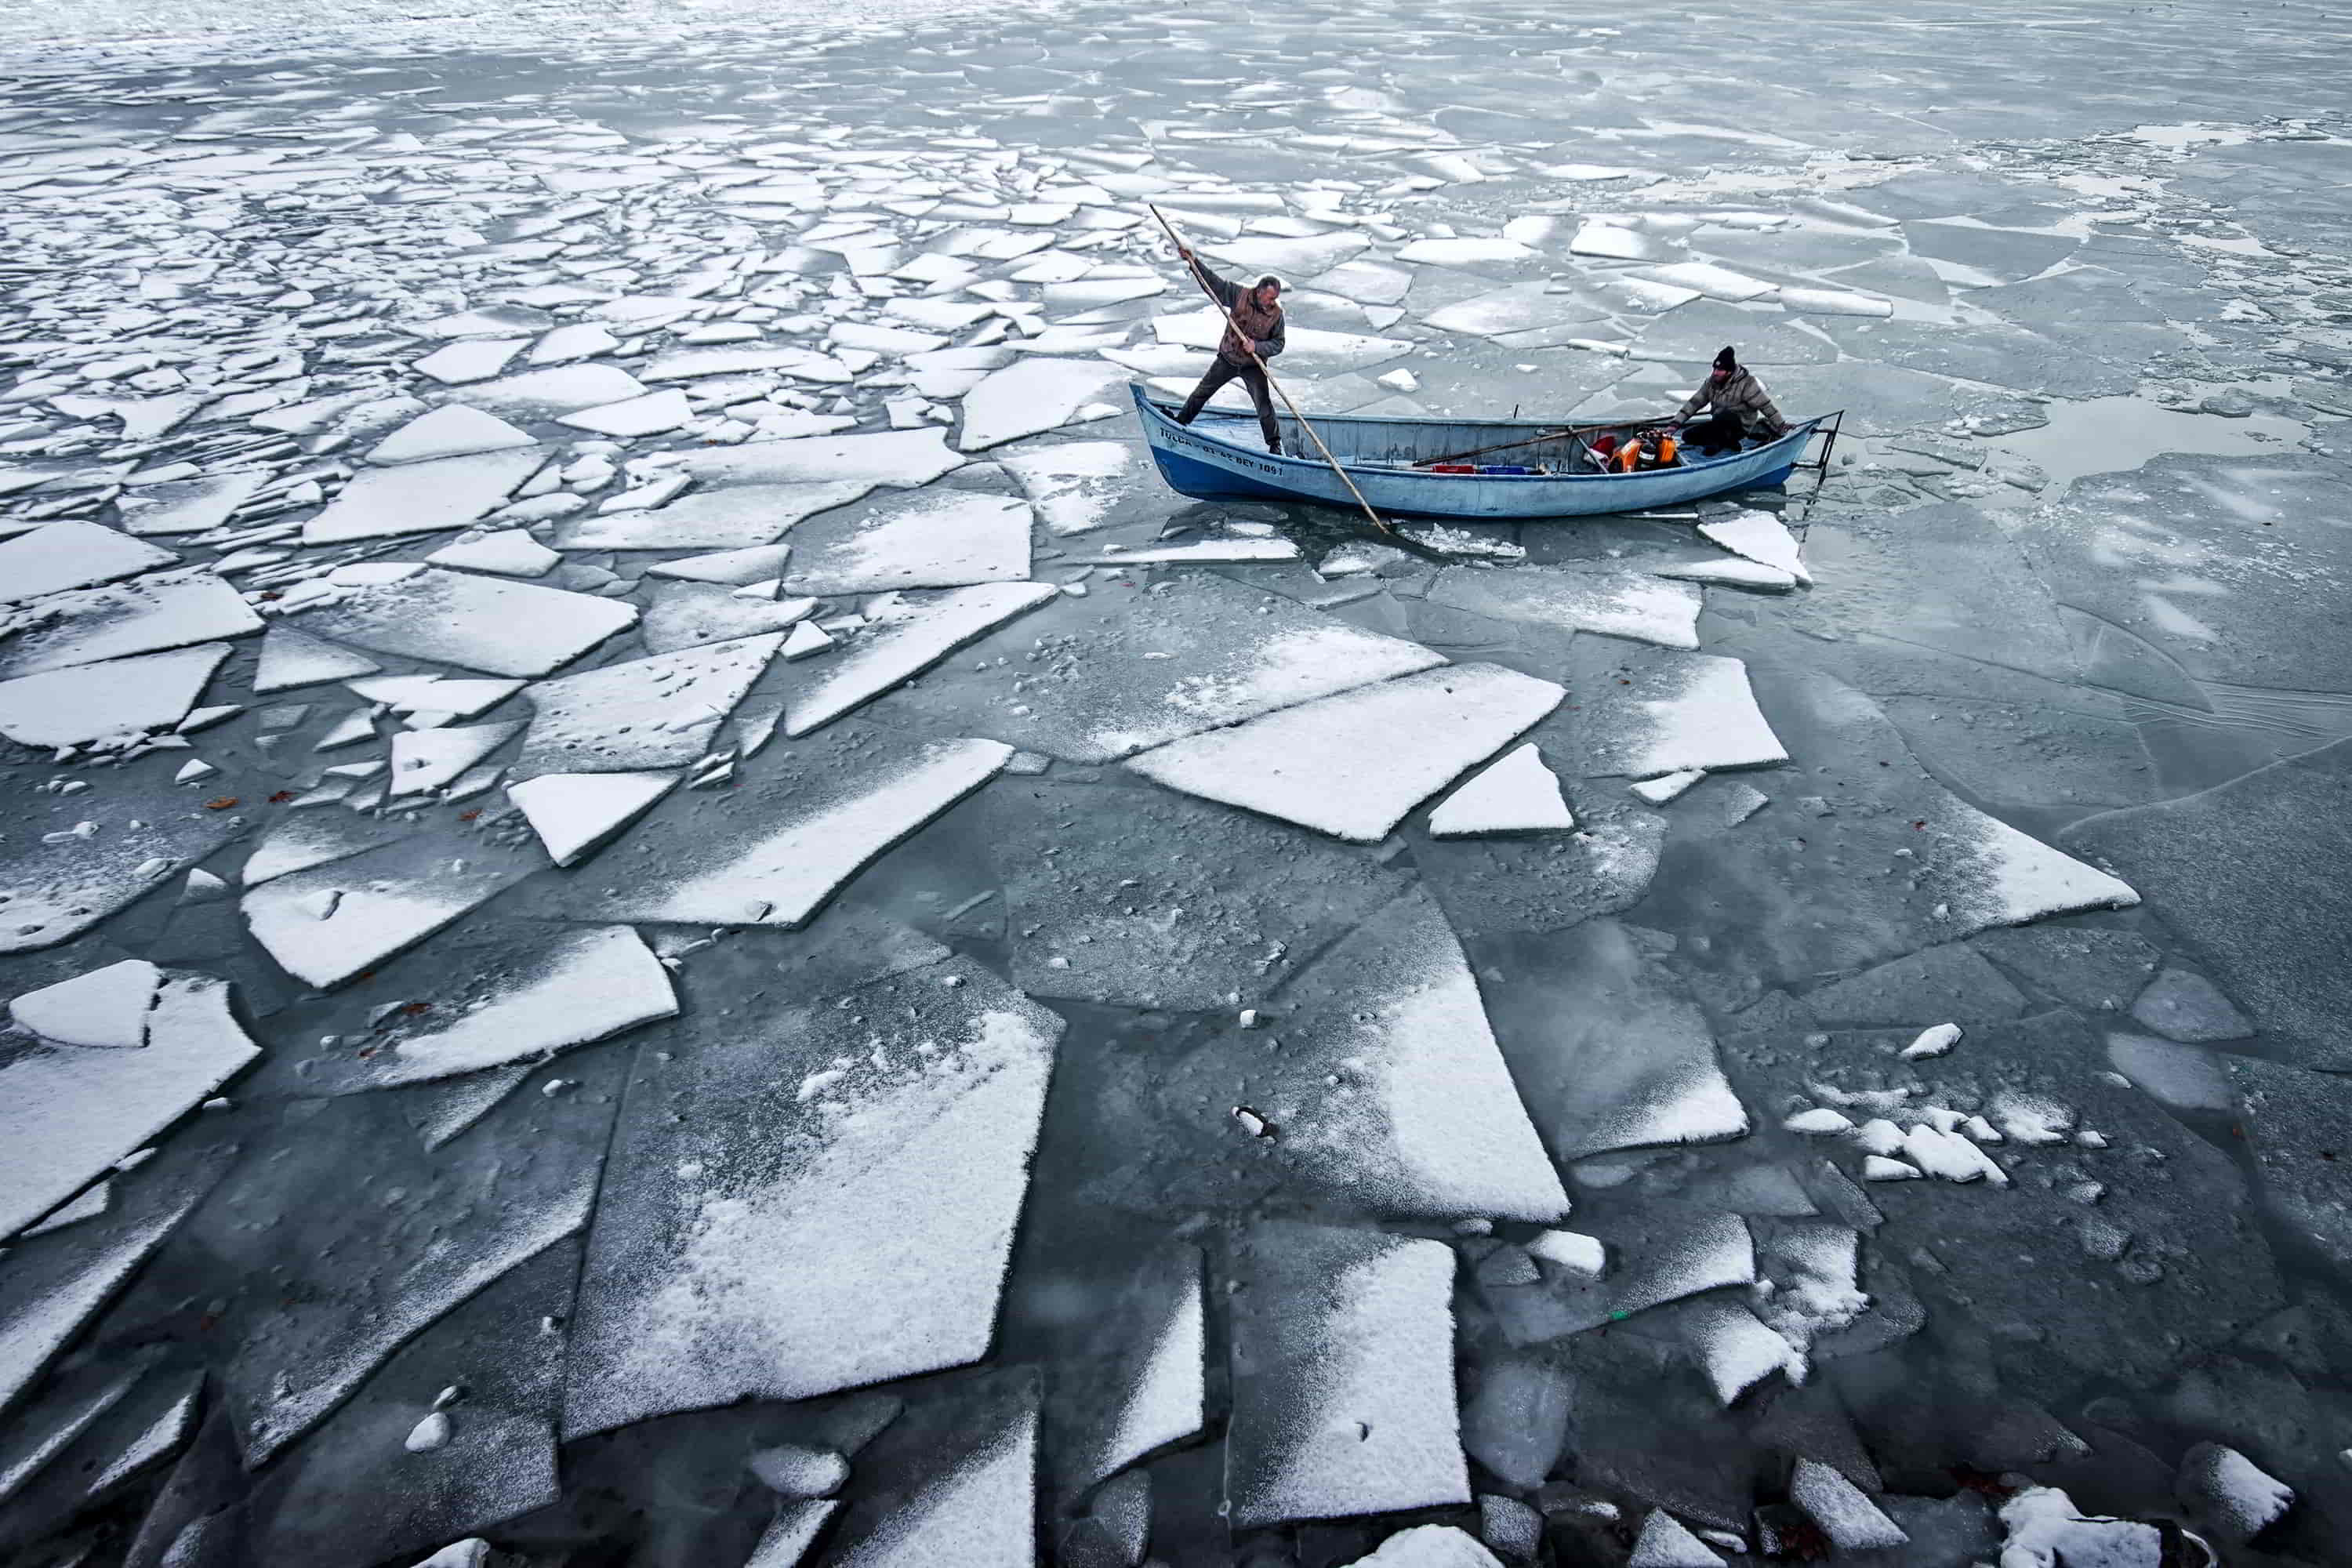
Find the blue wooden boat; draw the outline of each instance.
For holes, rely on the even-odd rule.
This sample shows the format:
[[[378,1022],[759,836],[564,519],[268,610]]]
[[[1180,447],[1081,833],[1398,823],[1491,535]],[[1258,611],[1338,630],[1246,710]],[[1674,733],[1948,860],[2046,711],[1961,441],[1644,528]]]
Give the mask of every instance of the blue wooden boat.
[[[1471,520],[1515,520],[1651,510],[1720,494],[1781,483],[1799,466],[1824,472],[1841,415],[1832,414],[1801,423],[1775,441],[1711,458],[1688,457],[1671,467],[1625,474],[1595,471],[1586,444],[1606,433],[1639,430],[1643,425],[1565,426],[1557,422],[1315,416],[1314,427],[1372,508],[1383,514]],[[1279,418],[1289,457],[1266,453],[1254,415],[1207,409],[1188,427],[1173,418],[1181,405],[1133,384],[1130,388],[1147,441],[1164,480],[1181,494],[1205,500],[1246,500],[1312,503],[1355,510],[1355,500],[1286,411]],[[1433,472],[1415,466],[1446,455],[1474,452],[1478,472]],[[1805,460],[1804,449],[1817,433],[1825,438],[1820,459]]]

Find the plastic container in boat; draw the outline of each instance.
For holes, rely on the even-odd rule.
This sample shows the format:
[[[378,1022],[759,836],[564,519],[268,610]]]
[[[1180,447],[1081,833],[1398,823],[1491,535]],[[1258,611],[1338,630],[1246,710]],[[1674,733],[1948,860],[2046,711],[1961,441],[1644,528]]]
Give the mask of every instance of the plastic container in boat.
[[[1524,465],[1486,465],[1477,470],[1484,475],[1529,475],[1536,471],[1532,467]]]
[[[1475,465],[1461,464],[1436,464],[1431,466],[1424,471],[1441,474],[1475,474],[1479,471]]]

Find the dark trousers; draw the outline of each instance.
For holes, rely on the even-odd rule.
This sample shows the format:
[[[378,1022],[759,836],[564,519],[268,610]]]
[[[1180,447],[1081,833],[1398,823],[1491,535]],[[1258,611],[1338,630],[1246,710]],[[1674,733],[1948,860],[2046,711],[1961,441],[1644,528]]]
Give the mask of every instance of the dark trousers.
[[[1255,363],[1235,363],[1219,353],[1176,416],[1178,423],[1190,425],[1213,395],[1234,378],[1241,379],[1252,397],[1268,451],[1280,453],[1280,430],[1273,408],[1272,394],[1266,373]]]
[[[1683,443],[1695,447],[1704,455],[1713,455],[1726,450],[1736,451],[1739,449],[1745,431],[1740,416],[1733,413],[1718,410],[1705,420],[1686,429],[1682,437]]]

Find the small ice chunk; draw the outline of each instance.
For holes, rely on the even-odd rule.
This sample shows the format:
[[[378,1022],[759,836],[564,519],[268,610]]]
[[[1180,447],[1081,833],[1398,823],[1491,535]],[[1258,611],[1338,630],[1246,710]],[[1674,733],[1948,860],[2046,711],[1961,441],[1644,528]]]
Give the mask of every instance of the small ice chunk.
[[[1579,1233],[1546,1229],[1526,1244],[1526,1251],[1532,1257],[1552,1264],[1570,1274],[1583,1279],[1599,1279],[1606,1270],[1606,1250],[1600,1239]]]
[[[1790,1131],[1810,1136],[1827,1136],[1843,1134],[1853,1129],[1854,1123],[1843,1113],[1832,1108],[1818,1107],[1790,1116],[1783,1121],[1783,1126]]]
[[[541,466],[543,454],[534,447],[449,457],[362,471],[352,479],[326,508],[302,523],[301,542],[314,546],[456,529],[477,521],[501,504]]]
[[[453,404],[436,408],[401,426],[364,455],[369,462],[388,466],[453,458],[535,446],[533,437],[496,416],[462,405]]]
[[[404,1447],[410,1453],[425,1453],[436,1451],[446,1447],[454,1436],[454,1422],[446,1411],[436,1410],[428,1414],[414,1426],[404,1440]]]
[[[1907,1544],[1911,1537],[1838,1470],[1810,1458],[1799,1458],[1790,1486],[1790,1500],[1821,1530],[1837,1552],[1889,1550]]]
[[[963,433],[960,445],[966,453],[981,450],[1072,423],[1083,406],[1122,380],[1126,373],[1119,367],[1098,361],[1034,356],[986,374],[963,399]]]
[[[1866,1121],[1856,1130],[1855,1141],[1866,1152],[1885,1156],[1891,1156],[1900,1152],[1903,1144],[1903,1132],[1893,1121],[1884,1118],[1873,1118]]]
[[[786,1498],[805,1500],[831,1497],[847,1482],[851,1469],[845,1458],[832,1449],[794,1443],[783,1443],[751,1452],[747,1460],[747,1468],[769,1488]]]
[[[1675,799],[1706,776],[1705,770],[1693,768],[1682,770],[1655,778],[1637,782],[1630,786],[1631,792],[1653,805],[1663,805]]]
[[[1663,1510],[1654,1510],[1646,1518],[1627,1563],[1627,1568],[1722,1568],[1724,1560]]]
[[[718,552],[656,563],[646,568],[646,575],[725,585],[743,585],[778,579],[793,551],[789,544],[770,544]]]
[[[1924,1175],[1920,1170],[1901,1161],[1874,1154],[1865,1156],[1863,1168],[1865,1180],[1878,1182],[1919,1179]]]
[[[447,784],[526,728],[520,721],[468,727],[403,731],[393,738],[388,790],[394,797],[426,793]]]
[[[537,542],[526,530],[513,529],[492,531],[474,539],[463,540],[432,552],[425,558],[434,564],[520,577],[540,577],[562,563],[562,556]]]
[[[645,812],[677,782],[677,773],[663,771],[546,774],[508,787],[509,796],[519,805],[556,865],[571,866]]]
[[[1778,518],[1766,511],[1746,510],[1729,518],[1700,524],[1698,532],[1727,551],[1787,574],[1800,583],[1810,584],[1813,579],[1802,562],[1798,542]]]
[[[1347,1568],[1502,1568],[1499,1561],[1477,1539],[1451,1525],[1426,1524],[1412,1527],[1388,1538],[1375,1552],[1355,1560]]]
[[[339,647],[280,623],[270,626],[264,637],[253,689],[257,695],[375,674],[383,666],[362,655]]]
[[[146,1043],[147,1018],[162,979],[161,972],[144,960],[129,959],[17,995],[10,1002],[10,1016],[16,1026],[55,1044],[92,1048],[139,1048]]]
[[[677,429],[695,416],[684,391],[671,388],[617,403],[587,408],[560,416],[556,422],[576,428],[625,438],[637,437]]]
[[[786,638],[782,650],[782,656],[787,661],[797,661],[825,651],[833,647],[835,639],[813,620],[803,620],[793,627]]]
[[[2217,1443],[2199,1442],[2182,1458],[2177,1482],[2177,1495],[2185,1510],[2231,1543],[2246,1542],[2285,1513],[2296,1499],[2293,1489],[2262,1470],[2238,1450]]]
[[[100,741],[127,741],[181,722],[230,649],[226,645],[215,643],[149,655],[89,663],[0,681],[0,734],[25,746],[68,747]]]
[[[1911,1044],[1904,1047],[1900,1054],[1904,1060],[1914,1060],[1939,1057],[1947,1053],[1962,1037],[1962,1028],[1955,1024],[1947,1023],[1934,1026],[1921,1032]]]
[[[1574,820],[1563,797],[1558,779],[1546,765],[1535,743],[1519,745],[1467,784],[1459,787],[1432,813],[1429,826],[1433,837],[1443,837],[1571,829]]]

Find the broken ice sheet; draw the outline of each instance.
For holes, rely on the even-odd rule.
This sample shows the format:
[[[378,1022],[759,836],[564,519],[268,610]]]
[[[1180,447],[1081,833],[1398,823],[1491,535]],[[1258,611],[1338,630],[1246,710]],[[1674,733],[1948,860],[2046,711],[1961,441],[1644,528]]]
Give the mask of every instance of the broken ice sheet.
[[[236,1151],[232,1146],[170,1150],[118,1182],[119,1200],[108,1215],[56,1233],[15,1240],[0,1277],[0,1408],[14,1406],[47,1364],[89,1321],[220,1180]]]
[[[1452,793],[1431,815],[1428,826],[1433,837],[1444,838],[1570,829],[1576,826],[1555,775],[1548,769],[1536,745],[1529,742],[1519,746]]]
[[[563,1093],[515,1095],[490,1111],[477,1137],[499,1152],[494,1160],[438,1157],[423,1149],[394,1095],[355,1095],[311,1103],[301,1131],[273,1162],[249,1168],[189,1229],[224,1270],[223,1344],[232,1347],[221,1377],[249,1460],[257,1466],[302,1436],[351,1394],[400,1347],[480,1290],[585,1226],[611,1131],[625,1052],[579,1053],[567,1062]],[[320,1204],[317,1195],[348,1189],[354,1170],[371,1173],[366,1201]]]
[[[1525,566],[1505,571],[1449,567],[1441,571],[1427,595],[1433,603],[1496,618],[1598,633],[1682,649],[1697,648],[1696,624],[1703,598],[1698,589],[1628,569]]]
[[[1031,508],[1019,499],[970,491],[928,490],[909,496],[895,496],[868,507],[841,509],[806,523],[793,534],[794,557],[782,582],[784,593],[824,596],[907,588],[948,588],[982,583],[1026,580],[1030,574]]]
[[[763,585],[759,592],[744,593],[723,585],[685,581],[651,584],[639,636],[644,647],[654,655],[664,656],[724,642],[747,641],[795,628],[818,608],[818,600],[803,597],[774,601],[772,585]],[[783,646],[789,657],[797,651],[788,637]]]
[[[563,1431],[575,1437],[657,1415],[752,1399],[794,1399],[966,1363],[986,1353],[1062,1021],[965,960],[954,959],[877,982],[835,1003],[730,1019],[667,1059],[640,1058],[600,1202],[571,1349]]]
[[[400,842],[275,879],[243,894],[240,907],[252,935],[282,968],[317,988],[331,988],[432,934],[538,868],[540,858],[499,848],[478,838],[450,838],[425,845]]]
[[[441,458],[389,468],[365,469],[354,476],[323,510],[302,524],[302,542],[315,545],[393,537],[458,528],[474,522],[498,508],[544,463],[546,453],[534,447]]]
[[[254,692],[261,694],[376,674],[383,667],[367,657],[311,637],[281,622],[266,631],[254,679]]]
[[[383,653],[449,663],[513,678],[546,675],[637,620],[635,607],[587,595],[429,567],[398,580],[366,583],[295,612],[300,629]]]
[[[445,942],[385,975],[386,984],[419,985],[417,995],[362,1037],[367,1055],[345,1051],[318,1058],[296,1082],[304,1094],[341,1094],[441,1079],[553,1056],[677,1014],[677,1003],[667,971],[632,929],[625,927],[567,928],[499,922],[470,941]]]
[[[764,484],[859,483],[916,489],[962,466],[968,459],[945,447],[944,431],[935,428],[861,435],[800,437],[688,453],[682,469],[701,480]]]
[[[1223,1006],[1232,995],[1256,1003],[1350,926],[1391,900],[1407,883],[1364,850],[1308,837],[1233,808],[1144,785],[1024,779],[989,792],[987,837],[1005,881],[1013,978],[1032,994],[1123,1005],[1195,1010]],[[1086,825],[1104,825],[1102,835],[1077,836]]]
[[[603,773],[683,767],[708,752],[715,731],[769,666],[783,639],[774,633],[728,641],[714,642],[534,684],[527,693],[535,711],[519,765],[524,774]]]
[[[17,1027],[56,1046],[111,1049],[137,1049],[145,1046],[147,1022],[163,975],[153,964],[142,960],[126,959],[16,994],[8,1003],[9,1018]]]
[[[259,1557],[268,1562],[355,1562],[412,1555],[557,1500],[555,1425],[564,1336],[549,1329],[569,1318],[579,1264],[579,1245],[565,1240],[511,1269],[402,1347],[305,1441],[268,1471],[251,1506]],[[449,1421],[448,1440],[419,1452],[405,1446],[410,1434],[438,1409]],[[443,1392],[454,1388],[461,1397],[444,1407]]]
[[[36,1043],[17,1047],[0,1066],[0,1236],[15,1231],[79,1191],[115,1162],[140,1148],[259,1055],[229,1013],[227,983],[208,978],[174,976],[156,989],[142,1049],[107,1049]],[[142,977],[126,973],[123,984],[146,986]]]
[[[257,470],[159,483],[125,489],[113,503],[125,529],[141,536],[201,532],[219,526],[268,480],[268,473]]]
[[[853,479],[802,483],[738,484],[695,490],[660,508],[619,510],[572,519],[560,525],[556,542],[562,548],[576,550],[702,549],[732,550],[771,543],[807,517],[856,501],[876,487],[873,480]]]
[[[0,734],[25,745],[64,748],[103,739],[128,739],[178,724],[194,703],[211,676],[231,651],[227,645],[217,643],[58,669],[0,682]]]
[[[551,772],[509,786],[509,796],[521,811],[557,867],[570,867],[619,832],[677,784],[683,773],[677,771],[566,773]]]
[[[1071,441],[1037,445],[1000,454],[996,459],[1019,482],[1049,533],[1063,536],[1082,532],[1137,515],[1165,513],[1169,500],[1160,490],[1142,446],[1118,441]]]
[[[52,522],[0,542],[0,604],[13,603],[52,593],[109,582],[169,564],[180,559],[173,552],[142,542],[111,528],[83,521]]]
[[[458,403],[436,407],[397,428],[364,454],[365,460],[379,465],[406,465],[432,459],[444,459],[534,446],[533,438],[527,433],[491,414]]]
[[[1435,1218],[1499,1217],[1551,1223],[1568,1213],[1568,1201],[1507,1071],[1460,944],[1426,894],[1414,889],[1370,919],[1304,970],[1273,999],[1267,1026],[1280,1043],[1276,1049],[1255,1030],[1232,1029],[1165,1074],[1157,1096],[1171,1116],[1214,1117],[1214,1136],[1230,1138],[1220,1111],[1235,1099],[1276,1128],[1270,1157],[1286,1191],[1376,1214]]]
[[[1505,1057],[1554,1156],[1564,1162],[1620,1149],[1712,1142],[1738,1137],[1748,1131],[1748,1119],[1717,1061],[1715,1043],[1704,1016],[1668,970],[1646,954],[1633,932],[1614,920],[1600,919],[1517,943],[1513,985],[1496,989],[1492,1011]]]
[[[1757,706],[1742,660],[1712,655],[1636,648],[1595,638],[1580,640],[1570,652],[1570,689],[1580,693],[1580,722],[1570,729],[1579,773],[1587,775],[1620,775],[1643,779],[1688,769],[1719,770],[1786,761],[1787,755]]]
[[[53,946],[91,927],[151,890],[167,884],[173,873],[210,854],[239,831],[244,824],[226,806],[211,810],[193,793],[172,783],[177,765],[166,752],[109,771],[90,790],[67,795],[31,793],[13,807],[12,830],[0,843],[0,953]]]
[[[1465,1503],[1471,1500],[1457,1418],[1452,1297],[1454,1258],[1441,1242],[1292,1224],[1267,1224],[1250,1231],[1233,1265],[1243,1289],[1231,1295],[1233,1408],[1227,1440],[1226,1485],[1234,1522],[1240,1528]]]
[[[911,1405],[857,1458],[857,1495],[844,1512],[824,1557],[835,1568],[911,1568],[917,1564],[956,1564],[958,1568],[1030,1568],[1037,1562],[1035,1484],[1039,1392],[1034,1369],[1013,1368],[945,1385]],[[765,1558],[746,1568],[769,1568]]]
[[[1140,595],[1066,602],[1055,609],[1056,637],[1049,658],[983,672],[975,679],[1000,700],[983,710],[985,728],[1001,739],[1073,762],[1108,762],[1169,741],[1374,681],[1442,665],[1444,657],[1416,644],[1362,630],[1284,598],[1214,574],[1199,574],[1167,583]],[[916,709],[940,724],[973,724],[971,697],[940,681],[924,683],[893,697],[892,707]]]
[[[479,763],[525,728],[520,721],[483,725],[403,731],[393,737],[388,777],[389,794],[394,797],[430,793],[452,783],[463,773]]]
[[[859,725],[844,725],[822,738],[782,752],[721,795],[682,792],[667,798],[629,837],[625,854],[605,854],[579,875],[564,902],[574,915],[597,920],[798,927],[812,919],[835,892],[877,858],[995,776],[1013,752],[994,741],[964,740],[925,742]]]
[[[1068,1338],[1052,1377],[1048,1420],[1063,1436],[1054,1446],[1063,1494],[1075,1498],[1147,1455],[1199,1432],[1203,1422],[1205,1331],[1202,1253],[1193,1244],[1173,1242],[1155,1247],[1130,1267],[1122,1266],[1116,1296],[1082,1324],[1068,1325]]]
[[[1030,357],[986,374],[962,400],[963,426],[960,445],[965,452],[978,451],[1066,425],[1087,405],[1098,401],[1126,377],[1124,370],[1099,361],[1039,357]]]
[[[18,605],[0,625],[15,626],[14,635],[0,642],[0,679],[244,635],[261,629],[261,621],[234,587],[206,566],[153,573],[127,582],[47,594]]]
[[[1418,804],[1538,721],[1564,699],[1561,687],[1495,666],[1468,665],[1429,670],[1267,714],[1234,727],[1180,740],[1132,759],[1124,765],[1161,784],[1360,842],[1378,841]],[[1416,736],[1415,745],[1401,754],[1393,742],[1400,733]]]
[[[1580,1213],[1579,1224],[1608,1246],[1609,1270],[1599,1278],[1567,1270],[1547,1270],[1539,1284],[1484,1289],[1511,1343],[1521,1345],[1558,1339],[1657,1306],[1729,1285],[1749,1285],[1755,1279],[1754,1244],[1747,1224],[1738,1215],[1669,1200],[1628,1198],[1619,1194],[1606,1212]]]
[[[895,595],[887,610],[868,609],[866,626],[848,652],[828,659],[789,699],[784,727],[786,735],[797,738],[829,722],[932,666],[949,654],[1017,616],[1059,596],[1050,584],[1022,582],[985,584],[943,591]]]

